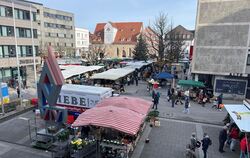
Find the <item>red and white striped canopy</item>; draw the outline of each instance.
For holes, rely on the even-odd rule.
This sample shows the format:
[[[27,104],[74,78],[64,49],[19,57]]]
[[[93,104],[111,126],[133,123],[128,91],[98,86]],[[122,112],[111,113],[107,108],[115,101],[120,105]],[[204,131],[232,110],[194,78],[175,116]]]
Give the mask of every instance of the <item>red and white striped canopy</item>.
[[[86,111],[80,115],[72,125],[72,126],[76,127],[90,125],[109,128],[115,129],[122,132],[132,135],[134,135],[138,132],[143,121],[144,121],[145,115],[140,114],[131,110],[124,108],[112,106],[106,106],[104,107],[95,107]]]
[[[121,96],[119,97],[111,97],[103,100],[96,105],[98,107],[114,106],[117,107],[126,108],[131,110],[140,114],[146,115],[149,111],[152,104],[152,102],[143,99],[132,97],[125,96]]]

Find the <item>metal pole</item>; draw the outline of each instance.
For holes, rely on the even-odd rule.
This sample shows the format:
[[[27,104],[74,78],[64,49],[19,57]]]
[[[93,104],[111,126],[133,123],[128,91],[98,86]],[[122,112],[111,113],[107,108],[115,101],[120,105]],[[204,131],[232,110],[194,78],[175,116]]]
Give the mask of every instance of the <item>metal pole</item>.
[[[31,142],[32,142],[31,134],[30,123],[30,119],[28,119],[29,132],[30,143]]]
[[[17,39],[16,30],[15,17],[14,4],[12,1],[12,6],[13,18],[14,30],[15,44],[16,58],[18,73],[18,85],[20,93],[20,101],[21,107],[23,106],[22,97],[21,82],[20,69],[19,56],[17,44]]]
[[[34,17],[33,16],[31,9],[31,4],[30,7],[30,21],[31,25],[30,23],[31,27],[31,32],[32,42],[32,46],[33,60],[34,75],[35,84],[35,88],[37,91],[37,76],[36,67],[36,63],[35,56],[36,58],[35,50],[34,41],[33,26],[33,21],[32,21]]]

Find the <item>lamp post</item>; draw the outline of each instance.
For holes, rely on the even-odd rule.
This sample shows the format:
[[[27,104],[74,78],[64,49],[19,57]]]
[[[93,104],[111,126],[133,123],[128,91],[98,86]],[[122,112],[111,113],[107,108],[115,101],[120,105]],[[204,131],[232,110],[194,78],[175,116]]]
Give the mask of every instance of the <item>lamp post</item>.
[[[17,39],[16,28],[15,17],[14,2],[12,2],[12,9],[13,17],[14,33],[15,43],[16,59],[17,64],[18,76],[18,85],[20,93],[20,101],[21,107],[23,106],[22,103],[23,105],[22,100],[22,96],[21,83],[20,68],[19,58],[19,54],[17,44]]]
[[[33,22],[34,16],[33,18],[34,14],[33,16],[31,9],[31,4],[30,7],[30,20],[31,30],[32,44],[32,48],[33,58],[33,62],[34,76],[35,88],[37,91],[37,79],[36,64],[36,58],[35,60],[36,55],[34,43],[34,35],[33,26]]]

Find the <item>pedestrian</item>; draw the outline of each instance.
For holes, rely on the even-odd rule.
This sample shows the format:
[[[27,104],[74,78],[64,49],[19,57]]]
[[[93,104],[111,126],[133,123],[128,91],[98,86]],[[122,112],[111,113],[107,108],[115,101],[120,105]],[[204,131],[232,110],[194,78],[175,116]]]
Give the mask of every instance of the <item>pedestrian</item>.
[[[169,87],[167,93],[167,97],[168,103],[170,101],[171,97],[171,89]]]
[[[248,158],[250,155],[250,151],[249,153],[250,147],[250,138],[249,137],[245,137],[241,140],[240,145],[240,150],[241,150],[240,154],[240,158]]]
[[[202,100],[202,107],[205,107],[206,101],[207,103],[207,98],[205,94]]]
[[[177,93],[177,98],[175,104],[177,105],[178,102],[182,103],[181,104],[182,106],[183,102],[181,100],[181,96],[182,98],[181,94],[181,90],[180,89]]]
[[[127,78],[127,83],[129,87],[131,81],[129,75]]]
[[[189,108],[190,104],[189,99],[188,97],[185,97],[185,101],[184,108],[183,112],[189,114]]]
[[[224,146],[224,145],[227,139],[227,128],[228,130],[227,126],[224,126],[222,130],[220,131],[219,136],[219,152],[221,153],[226,152],[223,150]]]
[[[138,86],[138,77],[136,77],[135,80],[136,86]]]
[[[17,93],[19,99],[20,97],[20,90],[18,86],[16,90],[17,90]]]
[[[173,87],[171,90],[171,98],[172,104],[172,108],[174,108],[175,101],[177,96],[175,91]]]
[[[229,137],[231,138],[230,149],[230,150],[234,152],[235,151],[235,147],[236,143],[239,138],[239,128],[235,125],[237,124],[232,124],[232,127],[230,132],[229,133]]]
[[[155,106],[155,110],[157,110],[159,102],[160,94],[161,93],[157,92],[155,94],[154,92],[153,103],[153,108],[152,106],[153,110]]]
[[[197,145],[198,141],[196,137],[196,133],[194,131],[191,136],[190,143],[191,141],[191,151],[192,149],[195,153],[195,149],[197,148]]]
[[[124,85],[122,83],[120,86],[120,93],[124,92],[123,93],[125,92]]]
[[[222,93],[217,97],[218,103],[218,104],[217,108],[221,111],[221,107],[223,94]]]
[[[188,143],[186,147],[185,158],[196,158],[195,152],[192,150],[191,149],[191,145],[189,144]]]
[[[212,142],[207,133],[204,133],[203,139],[201,140],[202,144],[202,148],[204,156],[204,158],[207,158],[207,151],[209,146],[212,145]]]

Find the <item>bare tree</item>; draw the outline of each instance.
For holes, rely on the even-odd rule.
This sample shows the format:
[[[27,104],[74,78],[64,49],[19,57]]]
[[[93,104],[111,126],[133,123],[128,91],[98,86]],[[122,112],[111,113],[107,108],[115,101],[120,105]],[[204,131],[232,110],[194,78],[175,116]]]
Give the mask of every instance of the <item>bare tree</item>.
[[[171,63],[173,62],[177,62],[178,64],[179,58],[181,58],[181,53],[183,48],[182,48],[184,44],[184,42],[182,36],[180,35],[172,29],[172,25],[171,24],[171,28],[170,30],[165,37],[165,44],[166,46],[165,50],[165,54],[164,58],[170,62]]]
[[[158,53],[158,61],[162,61],[164,59],[165,49],[167,47],[165,41],[165,36],[169,31],[170,26],[167,14],[160,12],[158,17],[155,18],[155,21],[152,27],[153,30],[156,36],[156,38],[153,38],[149,37],[152,48]]]
[[[101,61],[101,63],[103,59],[106,55],[106,48],[104,46],[98,45],[90,45],[89,50],[89,52],[82,58],[85,58],[90,64],[95,65],[99,62],[97,61]]]

